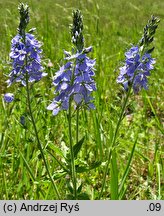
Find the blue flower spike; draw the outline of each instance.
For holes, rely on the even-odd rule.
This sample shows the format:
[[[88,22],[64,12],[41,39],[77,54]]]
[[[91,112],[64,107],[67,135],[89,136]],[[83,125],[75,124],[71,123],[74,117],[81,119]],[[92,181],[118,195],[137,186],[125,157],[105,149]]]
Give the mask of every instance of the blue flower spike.
[[[93,98],[91,95],[93,91],[96,91],[96,86],[95,82],[93,78],[95,75],[95,68],[94,68],[96,61],[89,58],[87,54],[92,51],[92,47],[84,48],[84,39],[82,34],[83,26],[82,20],[82,16],[79,10],[73,12],[73,24],[71,27],[72,44],[75,46],[72,53],[64,51],[66,64],[60,67],[59,71],[57,71],[54,77],[53,84],[55,87],[55,97],[51,104],[46,108],[53,111],[53,115],[57,115],[61,110],[68,110],[69,106],[70,100],[73,100],[75,104],[75,108],[79,108],[83,106],[87,107],[89,109],[95,109],[93,102]]]
[[[148,23],[145,27],[144,29],[144,33],[138,45],[134,46],[131,47],[125,54],[125,61],[124,65],[120,68],[120,73],[117,79],[117,82],[122,84],[125,90],[128,91],[129,87],[132,86],[134,93],[137,93],[142,89],[148,90],[148,77],[151,73],[150,72],[154,69],[155,59],[151,57],[151,54],[154,49],[154,47],[149,48],[151,43],[152,43],[154,39],[154,35],[158,26],[158,23],[161,21],[156,17],[152,16]]]
[[[10,74],[9,75],[9,79],[7,80],[8,86],[15,82],[21,82],[22,85],[26,86],[26,84],[27,78],[29,83],[30,82],[39,81],[42,77],[47,75],[47,74],[43,72],[43,68],[41,64],[41,52],[42,54],[41,43],[37,40],[36,40],[34,35],[30,33],[25,33],[25,29],[29,21],[28,8],[28,6],[21,3],[19,8],[20,16],[20,22],[18,30],[18,34],[12,39],[11,44],[12,42],[11,48],[10,57],[12,61],[12,70]]]

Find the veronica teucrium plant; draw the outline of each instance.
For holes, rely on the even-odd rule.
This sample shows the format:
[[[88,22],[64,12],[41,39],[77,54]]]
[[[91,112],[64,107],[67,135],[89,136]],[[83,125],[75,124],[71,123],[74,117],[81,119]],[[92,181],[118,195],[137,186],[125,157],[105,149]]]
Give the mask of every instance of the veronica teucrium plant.
[[[152,16],[145,27],[144,28],[144,33],[141,39],[137,45],[133,45],[125,54],[125,60],[124,64],[120,68],[120,73],[117,79],[117,83],[118,83],[122,84],[126,94],[121,110],[112,140],[111,147],[108,154],[108,159],[107,161],[103,179],[101,191],[99,196],[99,200],[101,198],[105,185],[106,181],[106,177],[108,172],[109,163],[111,165],[110,169],[112,170],[113,169],[112,164],[112,153],[114,158],[116,155],[115,150],[117,137],[121,123],[123,119],[127,103],[132,89],[135,94],[138,93],[142,89],[148,90],[148,76],[150,76],[151,72],[154,68],[155,60],[156,59],[152,58],[151,54],[155,47],[151,47],[151,43],[153,42],[155,33],[158,26],[159,20],[157,17]],[[121,184],[121,188],[118,189],[118,185],[114,192],[114,196],[112,195],[111,195],[113,199],[118,199],[121,195],[122,190],[125,184]],[[123,181],[125,181],[124,178]]]
[[[83,21],[81,13],[78,9],[73,12],[73,23],[71,26],[71,35],[73,47],[72,52],[64,51],[65,57],[64,59],[65,63],[56,73],[54,77],[53,84],[55,88],[55,96],[53,100],[47,109],[53,111],[53,115],[57,115],[61,110],[67,111],[69,134],[70,154],[70,163],[68,165],[70,172],[68,173],[71,177],[73,186],[72,189],[71,199],[77,199],[78,197],[77,191],[79,191],[77,187],[77,181],[75,163],[75,158],[77,154],[76,148],[79,151],[82,145],[82,141],[83,140],[79,141],[78,134],[79,126],[78,128],[79,120],[79,110],[83,108],[90,110],[95,108],[93,101],[92,93],[96,90],[96,85],[94,80],[95,72],[94,73],[95,60],[90,59],[87,55],[92,51],[92,47],[84,48],[83,25]],[[72,134],[72,118],[76,111],[76,137],[77,138],[73,139]],[[72,187],[70,183],[69,188]],[[74,139],[76,141],[74,144]]]
[[[42,51],[41,47],[41,43],[37,40],[33,34],[26,32],[26,28],[29,22],[29,9],[27,5],[22,4],[21,3],[19,7],[20,17],[20,23],[18,29],[18,34],[12,39],[11,44],[11,48],[10,57],[12,61],[12,68],[13,68],[10,74],[9,75],[8,86],[15,82],[21,82],[22,85],[26,86],[27,82],[31,82],[38,81],[43,77],[47,74],[43,72],[43,68],[41,64],[41,55]]]
[[[93,101],[92,92],[96,90],[96,85],[93,78],[95,74],[94,72],[95,60],[90,59],[87,54],[92,51],[92,47],[84,48],[84,39],[82,33],[83,27],[81,15],[78,10],[74,12],[73,25],[71,30],[72,38],[72,42],[75,46],[72,53],[64,51],[66,63],[60,67],[59,71],[54,76],[53,84],[55,87],[55,97],[51,104],[46,108],[49,110],[53,110],[53,115],[57,115],[59,111],[64,110],[68,110],[70,101],[74,101],[75,105],[75,108],[87,107],[89,109],[94,109],[95,107],[92,101]]]
[[[120,74],[117,79],[117,82],[123,84],[124,89],[127,91],[131,85],[133,89],[134,93],[138,93],[143,87],[146,91],[148,88],[148,76],[150,76],[152,70],[154,69],[155,59],[151,57],[151,54],[154,49],[154,47],[149,48],[151,43],[152,43],[154,39],[154,35],[159,22],[159,18],[152,16],[148,23],[145,27],[143,36],[137,45],[132,46],[125,54],[126,59],[124,64],[120,69]]]
[[[7,82],[8,86],[12,85],[17,82],[24,86],[26,90],[26,104],[28,112],[29,118],[31,120],[36,140],[39,149],[49,178],[57,195],[58,199],[60,198],[58,192],[57,188],[54,182],[50,173],[49,169],[43,150],[42,145],[40,140],[34,117],[34,111],[31,103],[33,95],[31,95],[31,90],[35,82],[40,81],[42,77],[47,74],[43,72],[43,68],[41,64],[41,55],[42,51],[41,48],[41,44],[35,37],[32,33],[33,29],[27,32],[27,28],[29,21],[29,8],[27,4],[20,3],[18,8],[20,15],[20,22],[17,35],[12,39],[11,44],[11,48],[10,57],[12,61],[12,70],[10,74],[9,73],[9,78]],[[14,99],[13,95],[9,94],[5,94],[4,98],[6,102],[10,102]],[[24,116],[21,116],[20,122],[24,126],[25,122]]]

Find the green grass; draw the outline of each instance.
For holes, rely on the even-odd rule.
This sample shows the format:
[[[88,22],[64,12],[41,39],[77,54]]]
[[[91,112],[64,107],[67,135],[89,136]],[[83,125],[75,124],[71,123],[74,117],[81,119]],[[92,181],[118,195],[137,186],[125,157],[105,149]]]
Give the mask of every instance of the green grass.
[[[102,199],[164,199],[163,155],[164,147],[163,139],[164,101],[163,73],[164,63],[164,42],[163,38],[164,32],[164,3],[160,0],[150,0],[146,1],[134,0],[129,1],[123,0],[105,0],[97,1],[93,0],[73,1],[50,0],[44,1],[31,0],[25,2],[29,3],[31,16],[29,28],[37,27],[37,39],[43,42],[43,48],[44,52],[43,61],[48,76],[35,85],[34,95],[39,95],[33,99],[34,114],[39,132],[39,136],[44,148],[44,152],[59,192],[62,199],[66,199],[69,193],[68,189],[69,179],[65,177],[58,179],[62,174],[60,162],[63,162],[69,146],[68,127],[66,114],[62,111],[56,118],[45,108],[53,98],[52,77],[63,61],[63,49],[71,50],[69,26],[72,21],[72,10],[79,8],[84,16],[84,34],[86,46],[93,45],[93,51],[89,56],[96,59],[96,76],[97,90],[95,98],[96,111],[84,111],[79,114],[79,139],[85,136],[83,147],[78,159],[86,166],[91,165],[96,161],[102,161],[100,166],[85,173],[78,173],[78,184],[83,183],[83,192],[89,193],[89,199],[98,199],[101,188],[103,175],[112,139],[122,104],[123,92],[121,86],[115,82],[118,75],[118,68],[124,59],[124,52],[132,44],[136,44],[142,36],[143,28],[152,14],[158,16],[161,20],[155,36],[153,56],[157,61],[154,69],[149,79],[149,90],[133,96],[129,100],[126,111],[126,115],[121,125],[117,141],[117,146],[113,152],[106,183]],[[58,199],[50,182],[39,151],[30,120],[26,117],[26,129],[22,127],[19,121],[20,116],[28,113],[25,104],[25,90],[15,85],[6,90],[5,78],[11,69],[9,63],[10,41],[15,34],[19,21],[19,16],[17,8],[19,1],[0,0],[0,78],[0,92],[1,96],[0,105],[0,199]],[[11,104],[4,104],[3,99],[4,92],[15,92],[17,101]],[[50,69],[47,65],[50,60],[54,64]],[[75,136],[75,131],[73,131],[73,139]],[[75,117],[72,124],[75,125]]]

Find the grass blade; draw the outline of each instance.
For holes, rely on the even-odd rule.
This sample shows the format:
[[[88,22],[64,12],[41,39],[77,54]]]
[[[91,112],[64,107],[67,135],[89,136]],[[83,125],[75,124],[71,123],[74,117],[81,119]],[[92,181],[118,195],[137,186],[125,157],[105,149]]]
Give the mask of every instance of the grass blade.
[[[163,129],[158,117],[154,108],[152,104],[149,96],[147,94],[147,97],[146,97],[150,106],[151,110],[153,113],[154,114],[158,129],[160,130],[163,135],[164,133],[164,129]]]
[[[124,194],[124,185],[130,170],[130,167],[131,163],[134,153],[136,145],[138,138],[138,136],[135,141],[130,155],[126,168],[122,178],[121,183],[119,189],[119,199],[122,199]]]
[[[114,149],[112,153],[111,164],[110,168],[111,167],[110,171],[111,177],[110,185],[111,199],[113,200],[117,200],[118,198],[118,172],[117,161],[117,157],[115,149]]]
[[[34,183],[35,182],[36,182],[35,176],[34,176],[32,171],[28,163],[21,152],[19,151],[20,154],[24,162],[25,166],[27,169]],[[39,190],[41,194],[43,199],[44,199],[44,195],[45,196],[42,190],[39,188]]]

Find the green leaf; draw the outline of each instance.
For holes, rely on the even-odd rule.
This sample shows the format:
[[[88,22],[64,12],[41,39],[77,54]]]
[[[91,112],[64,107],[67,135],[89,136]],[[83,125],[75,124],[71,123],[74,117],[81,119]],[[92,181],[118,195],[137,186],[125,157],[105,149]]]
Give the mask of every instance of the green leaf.
[[[76,160],[77,156],[77,155],[81,149],[83,143],[85,138],[85,136],[81,139],[80,139],[78,143],[73,146],[74,157]],[[66,158],[67,162],[70,162],[70,152],[68,153]]]
[[[69,171],[63,164],[63,163],[58,160],[51,152],[47,150],[47,151],[56,161],[61,167],[65,172],[69,173]]]
[[[45,147],[47,148],[45,149],[52,150],[57,154],[64,158],[64,155],[61,149],[54,144],[53,143],[49,143],[47,147]]]
[[[96,147],[100,153],[100,158],[102,161],[103,155],[103,147],[101,139],[102,132],[101,129],[100,119],[99,121],[98,117],[94,111],[93,116],[93,120],[94,126],[93,124],[95,132],[93,133],[95,133]]]
[[[163,135],[164,133],[164,131],[163,126],[160,121],[158,116],[157,115],[157,114],[154,108],[149,96],[147,95],[146,97],[150,106],[151,110],[153,113],[154,114],[156,123],[158,128],[162,133]]]
[[[24,162],[25,166],[27,169],[27,170],[29,173],[33,181],[36,181],[34,174],[33,174],[31,169],[30,166],[21,152],[19,151],[20,154]]]
[[[84,192],[85,193],[82,193],[77,196],[78,200],[90,200],[90,198],[88,194]]]
[[[69,194],[66,196],[66,200],[75,200],[74,196],[72,195],[74,194]]]
[[[96,168],[102,164],[100,163],[102,162],[99,161],[95,162],[89,166],[76,166],[76,171],[77,173],[81,173],[89,171]]]
[[[125,189],[124,188],[125,182],[129,173],[130,169],[131,162],[134,154],[135,148],[138,138],[138,136],[135,140],[131,153],[126,167],[125,171],[123,175],[119,189],[119,199],[122,199],[123,198]]]
[[[55,180],[59,179],[63,177],[68,173],[66,172],[62,170],[63,171],[56,172],[53,176],[54,181]]]
[[[76,199],[79,200],[90,200],[90,198],[88,194],[84,192],[79,194],[78,194]],[[66,198],[68,200],[75,200],[75,198],[73,194],[68,194]]]
[[[77,144],[73,146],[74,156],[76,158],[78,153],[80,150],[84,141],[85,137],[85,135]]]
[[[36,180],[34,175],[30,167],[30,166],[27,161],[23,155],[20,151],[19,149],[19,151],[20,155],[22,158],[24,162],[25,166],[27,169],[30,175],[33,182],[35,182],[35,184],[38,184],[38,181]],[[42,197],[45,197],[45,195],[41,188],[40,189],[40,185],[38,188],[38,192],[39,190],[42,195]]]
[[[161,164],[157,163],[156,162],[157,171],[157,175],[158,189],[158,199],[162,199],[162,192],[161,194],[162,190],[161,185],[162,185],[161,172],[162,169]]]
[[[118,198],[118,172],[117,161],[117,157],[115,149],[112,152],[112,156],[111,160],[110,171],[111,176],[110,185],[111,199],[113,200],[117,200]]]
[[[81,183],[82,184],[78,187],[77,192],[78,194],[81,193],[82,187],[83,184]]]
[[[66,184],[67,182],[67,186],[71,194],[71,196],[73,196],[74,190],[72,186],[71,185],[69,180],[67,180]],[[68,196],[70,196],[69,194]]]

